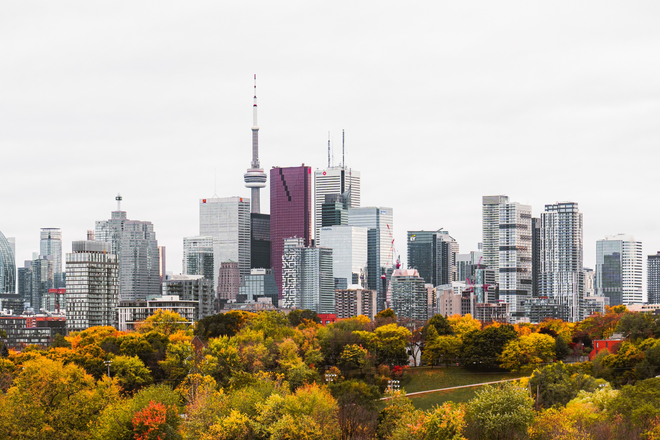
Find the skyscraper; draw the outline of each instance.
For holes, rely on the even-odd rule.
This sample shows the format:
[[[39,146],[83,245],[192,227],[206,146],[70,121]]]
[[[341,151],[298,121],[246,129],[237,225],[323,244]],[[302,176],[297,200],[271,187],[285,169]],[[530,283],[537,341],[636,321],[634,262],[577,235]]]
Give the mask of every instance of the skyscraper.
[[[449,235],[448,231],[439,230],[437,231],[408,231],[407,236],[407,245],[408,269],[417,269],[420,275],[426,282],[435,286],[447,284],[458,280],[457,273],[456,257],[459,251],[459,246],[455,239]]]
[[[545,205],[545,212],[541,213],[540,242],[540,296],[553,300],[555,304],[565,305],[569,316],[560,316],[564,321],[577,322],[583,319],[584,307],[583,240],[583,216],[579,211],[577,203],[569,202]]]
[[[416,269],[408,269],[406,270],[395,270],[392,275],[390,284],[391,298],[391,307],[398,318],[406,318],[421,321],[425,321],[430,318],[429,307],[429,292],[425,285],[425,280],[421,277]]]
[[[531,206],[513,202],[500,204],[499,223],[499,257],[497,262],[499,269],[499,298],[510,305],[509,310],[514,321],[524,317],[524,303],[532,297],[532,241]],[[486,253],[486,243],[484,243],[484,256]]]
[[[597,296],[605,296],[609,298],[611,306],[622,304],[638,304],[643,302],[642,271],[642,243],[637,241],[632,236],[621,234],[611,236],[607,236],[602,240],[597,241],[596,251],[595,288]]]
[[[220,302],[222,302],[222,306],[229,301],[236,301],[241,284],[240,270],[237,262],[231,261],[221,262],[219,273],[219,280],[217,292],[217,297]]]
[[[218,274],[221,262],[231,260],[238,263],[241,276],[247,276],[250,272],[251,239],[250,234],[250,199],[235,196],[234,197],[220,198],[216,197],[200,200],[200,236],[209,236],[214,238],[214,259],[215,263],[214,276],[214,285],[217,291],[218,281]]]
[[[655,255],[648,255],[647,262],[647,295],[649,304],[660,304],[660,251]]]
[[[332,250],[327,248],[305,247],[301,238],[289,238],[284,240],[283,260],[283,293],[281,306],[285,308],[293,308],[308,309],[320,313],[335,313],[335,295],[333,271],[333,261]]]
[[[532,296],[535,298],[540,295],[541,265],[541,219],[534,217],[532,219]]]
[[[393,269],[395,258],[393,247],[393,209],[384,207],[362,207],[358,208],[349,208],[349,215],[348,219],[349,225],[367,228],[367,247],[368,251],[367,260],[367,289],[376,290],[378,301],[377,308],[378,313],[386,308],[387,294],[387,283]]]
[[[120,205],[122,198],[118,195],[116,199],[118,203],[117,210],[111,213],[111,219],[96,222],[95,235],[96,240],[111,244],[110,252],[118,257],[120,287],[119,292],[120,300],[144,300],[148,297],[161,295],[159,249],[152,223],[147,221],[128,220],[126,211],[122,211]]]
[[[323,204],[326,203],[326,196],[331,195],[344,195],[348,207],[356,208],[360,207],[360,172],[347,168],[343,164],[340,166],[330,166],[330,162],[327,169],[323,170],[316,170],[314,173],[314,208],[315,238],[317,245],[324,245],[320,240],[320,231],[322,226]]]
[[[312,190],[311,167],[303,165],[299,167],[280,168],[276,166],[270,170],[270,212],[271,263],[280,297],[282,299],[282,258],[284,247],[284,239],[295,237],[302,239],[304,247],[310,247],[312,239],[311,198]]]
[[[199,236],[197,237],[185,237],[183,240],[183,260],[182,262],[183,274],[190,275],[202,275],[213,283],[215,279],[214,246],[214,238],[210,236]]]
[[[68,331],[81,331],[93,326],[117,326],[117,308],[119,296],[119,269],[116,255],[112,253],[112,242],[84,241],[73,241],[72,246],[72,253],[67,253],[66,258],[67,275],[66,280],[66,305],[67,325]]]
[[[16,293],[16,268],[14,252],[9,242],[0,231],[0,293]]]
[[[483,262],[488,268],[494,270],[497,274],[499,267],[499,252],[500,242],[499,238],[500,230],[500,207],[509,201],[509,197],[501,194],[496,196],[483,196],[482,201],[482,215]]]
[[[252,157],[251,166],[247,171],[244,177],[245,184],[247,188],[250,188],[251,192],[252,207],[250,212],[258,214],[260,213],[260,189],[266,186],[267,177],[260,165],[258,153],[258,136],[259,128],[257,122],[257,105],[256,82],[256,73],[254,79],[253,117],[252,136]]]
[[[40,255],[46,257],[52,257],[53,265],[53,284],[55,289],[64,288],[64,277],[62,263],[62,234],[60,228],[41,228],[40,239]]]
[[[333,274],[335,281],[335,289],[346,289],[351,285],[355,285],[364,286],[368,252],[367,245],[367,228],[346,225],[344,226],[334,225],[336,226],[322,227],[320,236],[325,248],[333,249]]]
[[[251,213],[251,226],[250,230],[251,236],[251,253],[250,264],[252,269],[263,268],[268,269],[272,267],[270,259],[271,255],[270,224],[270,215],[266,214]]]

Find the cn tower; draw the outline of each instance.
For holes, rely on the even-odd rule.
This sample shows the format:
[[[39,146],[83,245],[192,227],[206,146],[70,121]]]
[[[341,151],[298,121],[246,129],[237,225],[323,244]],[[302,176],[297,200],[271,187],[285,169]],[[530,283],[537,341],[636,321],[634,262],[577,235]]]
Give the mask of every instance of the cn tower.
[[[254,92],[253,115],[252,138],[252,159],[251,166],[244,175],[244,179],[246,187],[251,189],[251,213],[260,213],[260,189],[266,187],[267,176],[260,167],[258,155],[258,134],[259,128],[257,124],[257,106],[256,83],[256,73],[254,76]]]

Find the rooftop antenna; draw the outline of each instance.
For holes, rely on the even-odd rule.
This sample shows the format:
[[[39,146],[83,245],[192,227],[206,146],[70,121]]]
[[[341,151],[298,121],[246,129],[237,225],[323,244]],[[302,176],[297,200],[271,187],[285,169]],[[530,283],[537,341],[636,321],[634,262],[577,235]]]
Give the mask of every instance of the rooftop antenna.
[[[344,129],[342,129],[342,168],[346,167],[345,166],[344,155]]]
[[[328,132],[328,168],[330,168],[330,163],[331,157],[330,159],[331,154],[330,137],[330,132]]]
[[[334,138],[332,138],[332,167],[334,167]]]
[[[119,192],[118,194],[115,198],[115,199],[117,202],[117,211],[121,211],[121,205],[122,197]]]

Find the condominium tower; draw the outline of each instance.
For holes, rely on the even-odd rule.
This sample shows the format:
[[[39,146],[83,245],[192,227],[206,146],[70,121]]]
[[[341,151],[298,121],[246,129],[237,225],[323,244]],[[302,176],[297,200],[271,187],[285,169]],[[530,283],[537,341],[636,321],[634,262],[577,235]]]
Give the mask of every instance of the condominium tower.
[[[119,269],[116,255],[112,253],[112,242],[87,241],[73,241],[72,246],[72,253],[66,254],[66,267],[67,271],[66,284],[66,305],[67,327],[69,331],[81,331],[93,326],[117,326],[117,309],[120,288],[119,275]]]
[[[407,236],[407,245],[408,269],[418,269],[419,276],[423,278],[425,282],[435,286],[447,284],[458,280],[457,275],[457,270],[456,257],[459,251],[459,246],[455,239],[449,235],[448,231],[439,230],[437,231],[408,231]]]
[[[55,289],[64,288],[64,278],[62,260],[62,234],[60,228],[41,228],[40,239],[40,255],[46,257],[52,257],[53,265],[53,284]]]
[[[366,228],[344,225],[336,225],[321,228],[321,238],[323,243],[323,247],[332,249],[333,253],[333,273],[335,284],[335,289],[346,289],[350,286],[358,286],[363,287],[365,283],[365,275],[367,266],[368,252],[367,242],[368,240],[368,233]]]
[[[215,279],[214,250],[214,238],[210,236],[199,236],[195,237],[184,237],[183,242],[183,248],[182,273],[186,275],[202,275],[213,283]]]
[[[597,296],[605,296],[609,298],[611,306],[622,304],[638,304],[644,302],[642,282],[642,269],[643,265],[642,258],[642,242],[636,241],[632,236],[621,234],[611,236],[607,236],[602,240],[597,241],[596,251],[595,288]]]
[[[660,251],[655,255],[649,255],[647,259],[647,295],[649,304],[660,304]]]
[[[550,299],[556,304],[561,305],[567,316],[560,316],[564,321],[577,322],[583,320],[584,286],[583,259],[583,216],[579,211],[577,203],[569,202],[545,205],[545,209],[540,218],[540,264],[539,295]]]

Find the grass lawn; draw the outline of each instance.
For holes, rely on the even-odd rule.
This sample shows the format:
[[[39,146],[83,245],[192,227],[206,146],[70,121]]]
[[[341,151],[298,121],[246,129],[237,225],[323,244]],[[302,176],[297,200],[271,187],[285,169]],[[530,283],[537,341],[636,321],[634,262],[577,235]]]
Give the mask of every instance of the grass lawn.
[[[438,367],[432,368],[426,367],[411,368],[409,379],[402,384],[402,388],[408,393],[457,386],[516,378],[528,376],[530,373],[520,373],[498,372],[492,373],[472,372],[459,367]],[[456,402],[464,402],[472,398],[479,387],[447,391],[445,391],[410,397],[416,407],[422,409],[428,409],[433,406],[450,400]]]

